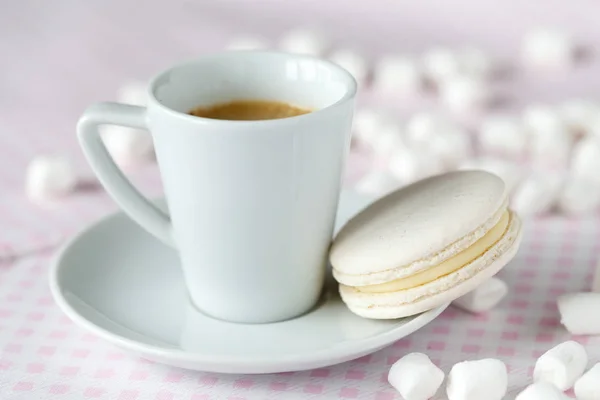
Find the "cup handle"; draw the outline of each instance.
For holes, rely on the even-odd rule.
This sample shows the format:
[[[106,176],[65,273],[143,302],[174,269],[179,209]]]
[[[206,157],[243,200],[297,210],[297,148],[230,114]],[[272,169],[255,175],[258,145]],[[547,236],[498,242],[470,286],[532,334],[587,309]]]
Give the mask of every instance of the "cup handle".
[[[77,125],[78,138],[85,156],[100,182],[125,213],[142,227],[162,241],[169,245],[174,247],[174,243],[170,216],[161,210],[139,192],[123,174],[108,152],[100,136],[99,125],[110,124],[136,128],[147,129],[146,120],[146,108],[137,106],[107,102],[90,105],[80,118]]]

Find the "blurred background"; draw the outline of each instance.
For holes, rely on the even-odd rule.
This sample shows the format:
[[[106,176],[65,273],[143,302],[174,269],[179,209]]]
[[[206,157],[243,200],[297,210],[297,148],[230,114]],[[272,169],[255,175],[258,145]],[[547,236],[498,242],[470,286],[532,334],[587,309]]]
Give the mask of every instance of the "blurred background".
[[[0,148],[4,165],[0,170],[0,189],[13,200],[22,192],[27,164],[38,154],[60,154],[71,158],[80,176],[91,176],[83,161],[75,137],[76,120],[89,103],[104,100],[123,100],[118,94],[125,84],[146,82],[152,75],[175,62],[222,50],[249,38],[259,39],[264,47],[278,49],[292,30],[317,33],[324,50],[319,55],[359,69],[361,90],[357,110],[356,139],[348,172],[348,184],[378,194],[437,171],[478,165],[513,178],[516,165],[521,177],[570,173],[572,154],[579,140],[595,130],[596,99],[600,81],[597,47],[600,42],[600,26],[595,19],[600,7],[594,0],[567,2],[556,0],[534,1],[505,0],[407,1],[288,0],[120,1],[43,1],[27,0],[0,4]],[[587,105],[585,130],[551,135],[553,142],[539,139],[539,132],[528,132],[530,120],[558,118],[559,108],[573,99]],[[435,135],[457,130],[469,138],[468,149],[458,146],[459,159],[448,160],[415,142],[431,140],[418,137],[414,115],[422,112],[421,125],[436,125]],[[431,70],[448,68],[461,49],[473,49],[494,72],[448,83],[430,75]],[[153,164],[131,169],[130,174],[151,192],[159,185]],[[480,140],[485,121],[499,113],[520,125],[504,136],[502,124],[492,124],[490,133]],[[420,86],[416,90],[407,83],[406,60],[416,65]],[[564,187],[567,177],[556,183],[534,183],[536,196],[549,191],[543,186]],[[391,66],[386,73],[381,61],[392,56],[403,57],[404,64]],[[433,168],[424,159],[432,155],[444,165]],[[359,184],[367,172],[377,172],[370,182]],[[542,29],[551,31],[537,40],[532,32]],[[509,161],[511,165],[490,165],[490,153],[495,161]],[[399,137],[400,144],[380,132],[392,132]],[[439,148],[456,146],[440,138]],[[566,53],[573,51],[573,60],[564,60]],[[391,177],[385,176],[392,158]],[[517,191],[521,178],[510,185]]]

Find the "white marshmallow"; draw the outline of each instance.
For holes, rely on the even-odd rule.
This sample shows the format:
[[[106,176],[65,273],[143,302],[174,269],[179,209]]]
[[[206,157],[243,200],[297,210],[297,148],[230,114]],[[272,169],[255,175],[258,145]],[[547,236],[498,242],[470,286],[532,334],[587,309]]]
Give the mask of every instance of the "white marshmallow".
[[[148,98],[147,86],[144,82],[133,81],[125,84],[118,89],[117,93],[116,100],[122,103],[140,106],[144,106],[147,104]]]
[[[433,137],[427,145],[429,149],[436,157],[440,159],[443,164],[445,169],[450,170],[456,169],[459,165],[470,157],[473,152],[473,148],[470,135],[466,132],[458,128],[450,129]]]
[[[375,138],[381,133],[381,129],[386,123],[387,118],[382,112],[372,109],[359,109],[355,114],[353,120],[353,131],[356,138],[362,142],[371,145]]]
[[[385,122],[380,126],[378,135],[373,138],[371,142],[371,147],[376,157],[387,157],[391,154],[396,151],[404,150],[406,147],[402,136],[402,132],[400,128],[397,124],[390,122]]]
[[[455,364],[449,373],[446,391],[449,400],[501,400],[507,392],[508,379],[506,366],[502,361],[488,358],[474,361],[466,361]]]
[[[563,179],[557,174],[534,174],[523,180],[517,187],[511,197],[511,208],[521,217],[525,218],[544,214],[550,211],[557,201],[563,184]]]
[[[373,79],[373,89],[379,92],[392,94],[404,97],[417,93],[422,87],[422,71],[420,66],[416,60],[410,57],[404,56],[387,56],[380,60],[374,68]]]
[[[449,49],[441,47],[438,47],[426,52],[423,58],[423,65],[427,78],[434,83],[438,84],[450,78],[458,75],[462,72],[461,67],[461,60],[457,53]]]
[[[357,182],[355,188],[357,192],[371,195],[382,196],[387,194],[399,188],[400,184],[397,180],[386,171],[373,171],[365,176]]]
[[[262,38],[255,36],[241,36],[233,39],[226,47],[229,50],[260,50],[268,48],[268,44],[266,40]]]
[[[574,341],[566,341],[554,347],[539,357],[535,364],[533,376],[535,382],[545,382],[553,385],[563,391],[570,389],[578,378],[583,374],[588,362],[588,357],[585,348],[580,344]]]
[[[403,184],[408,184],[427,177],[441,173],[444,169],[442,161],[438,158],[430,151],[426,149],[405,149],[394,152],[390,158],[389,163],[389,172]]]
[[[592,132],[595,124],[598,120],[600,116],[600,105],[593,101],[584,99],[573,99],[567,101],[561,105],[560,110],[561,116],[562,118],[568,126],[572,134],[588,134]]]
[[[596,265],[594,272],[592,284],[591,291],[599,293],[600,291],[600,259],[599,259]]]
[[[348,71],[356,80],[359,84],[367,78],[368,70],[367,60],[359,54],[352,50],[347,49],[343,49],[335,52],[330,56],[330,60]]]
[[[580,378],[576,382],[574,386],[574,392],[577,400],[600,400],[600,363],[597,363]]]
[[[432,363],[427,355],[420,353],[411,353],[406,355],[393,364],[388,375],[388,381],[400,394],[406,400],[428,400],[434,396],[443,382],[445,374],[442,370]]]
[[[562,191],[561,191],[558,203],[560,210],[568,214],[575,215],[581,215],[596,212],[600,206],[600,183],[595,180],[590,180],[573,177],[568,179]]]
[[[487,157],[481,157],[483,158],[472,159],[467,161],[461,165],[459,169],[464,170],[483,170],[494,174],[500,177],[505,182],[507,193],[512,193],[521,180],[522,174],[521,168],[516,164],[499,158]]]
[[[455,128],[454,124],[441,116],[433,113],[425,112],[422,112],[415,114],[407,121],[406,130],[406,140],[409,145],[420,147],[427,146],[436,136],[441,135],[450,130]]]
[[[76,172],[69,159],[59,156],[36,156],[29,164],[27,168],[25,188],[26,193],[31,200],[36,201],[42,201],[58,197],[63,196],[74,190],[77,182]]]
[[[523,122],[533,135],[537,135],[544,134],[549,131],[562,130],[566,128],[566,122],[559,110],[549,106],[541,104],[534,104],[527,107],[523,112]]]
[[[560,129],[548,130],[531,137],[529,142],[530,146],[530,157],[533,165],[544,168],[553,168],[564,169],[568,164],[573,143],[573,139],[565,127]]]
[[[479,137],[479,141],[481,150],[488,153],[495,154],[518,157],[523,156],[527,148],[528,138],[527,131],[524,125],[519,119],[509,116],[498,115],[487,118],[482,124]]]
[[[568,33],[559,30],[545,29],[537,29],[526,34],[523,40],[522,47],[522,53],[523,61],[530,67],[538,69],[563,69],[569,66],[574,62],[576,47],[575,43]]]
[[[600,293],[588,292],[583,292],[579,293],[571,293],[562,295],[558,297],[557,302],[558,309],[561,316],[561,322],[571,334],[578,335],[600,335],[600,313],[597,311],[600,310]]]
[[[472,313],[478,313],[490,310],[496,306],[506,295],[508,291],[508,287],[506,283],[494,277],[492,277],[484,282],[472,291],[458,298],[452,302],[452,305]]]
[[[118,165],[125,166],[131,166],[144,163],[152,158],[154,149],[152,138],[149,132],[143,130],[113,125],[102,126],[101,132],[104,144],[113,159]]]
[[[575,177],[585,179],[592,181],[596,181],[600,183],[600,138],[592,137],[587,137],[578,142],[574,147],[571,157],[571,172]]]
[[[280,43],[280,47],[283,51],[296,54],[319,56],[323,55],[328,46],[328,42],[326,38],[321,35],[318,31],[306,29],[296,29],[286,33],[281,39]]]
[[[515,400],[567,400],[571,399],[553,385],[543,382],[540,382],[529,385],[525,390],[518,394]]]
[[[494,60],[490,56],[480,49],[472,47],[462,49],[459,53],[459,60],[462,70],[465,74],[479,78],[488,78],[494,73]]]
[[[490,92],[485,82],[480,78],[467,75],[461,75],[447,78],[440,87],[440,94],[443,102],[452,112],[463,113],[475,110],[479,110],[487,105],[490,99]]]

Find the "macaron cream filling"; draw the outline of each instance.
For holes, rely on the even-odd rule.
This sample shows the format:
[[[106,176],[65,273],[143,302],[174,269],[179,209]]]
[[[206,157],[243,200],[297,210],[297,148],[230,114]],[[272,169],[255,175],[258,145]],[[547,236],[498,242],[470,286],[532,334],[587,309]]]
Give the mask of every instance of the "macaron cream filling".
[[[414,275],[379,284],[355,287],[356,290],[367,293],[381,293],[392,292],[409,289],[423,285],[456,271],[480,257],[489,249],[495,245],[504,235],[508,228],[510,220],[510,212],[505,210],[500,219],[492,228],[479,239],[466,249],[446,260],[425,270]]]

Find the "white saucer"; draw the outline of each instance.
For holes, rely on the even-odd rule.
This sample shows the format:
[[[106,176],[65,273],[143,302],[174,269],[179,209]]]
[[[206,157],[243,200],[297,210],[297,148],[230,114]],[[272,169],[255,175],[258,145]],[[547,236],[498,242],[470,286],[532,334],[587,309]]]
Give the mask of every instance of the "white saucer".
[[[208,317],[198,312],[190,306],[175,252],[161,244],[120,212],[99,221],[72,239],[59,253],[50,273],[50,284],[53,295],[60,308],[76,323],[121,348],[147,359],[183,368],[222,373],[270,373],[303,370],[327,366],[354,359],[378,350],[417,330],[438,316],[446,306],[429,311],[414,317],[390,321],[367,320],[352,314],[340,300],[335,283],[331,280],[318,306],[308,313],[296,319],[272,324],[248,325],[225,322]],[[337,228],[372,200],[352,193],[343,193],[338,213]]]

